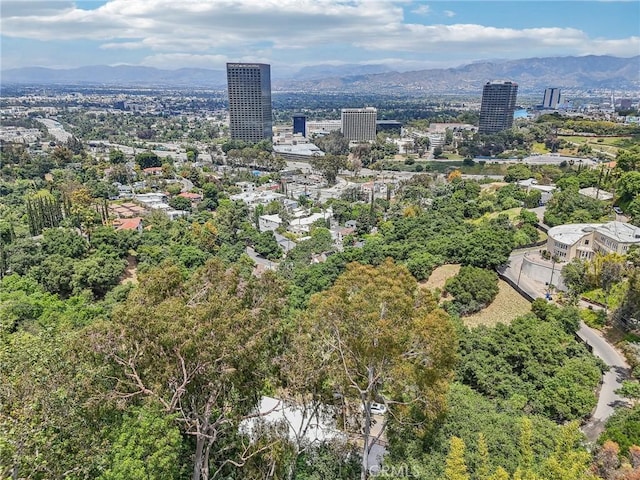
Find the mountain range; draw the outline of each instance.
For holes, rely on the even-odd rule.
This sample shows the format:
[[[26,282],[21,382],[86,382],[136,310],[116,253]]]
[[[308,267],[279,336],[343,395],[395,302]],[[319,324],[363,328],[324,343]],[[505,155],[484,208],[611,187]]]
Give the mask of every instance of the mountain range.
[[[272,67],[272,85],[274,91],[305,92],[332,92],[410,94],[433,93],[446,94],[478,93],[486,81],[497,79],[506,79],[518,82],[521,93],[538,92],[548,86],[576,89],[640,90],[640,55],[629,58],[590,55],[578,57],[554,57],[505,60],[482,61],[454,68],[398,72],[384,65],[322,65],[310,66],[294,72],[278,72]],[[121,86],[132,87],[186,87],[219,89],[226,87],[226,71],[197,68],[185,68],[174,70],[164,70],[151,67],[131,66],[87,66],[71,69],[55,69],[39,67],[27,67],[2,71],[0,81],[4,85],[12,84]]]

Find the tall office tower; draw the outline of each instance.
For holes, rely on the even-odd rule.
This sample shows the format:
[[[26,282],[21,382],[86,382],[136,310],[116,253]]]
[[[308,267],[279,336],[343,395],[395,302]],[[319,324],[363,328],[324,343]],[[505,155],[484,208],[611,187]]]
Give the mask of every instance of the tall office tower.
[[[494,81],[485,83],[483,90],[479,126],[479,134],[489,134],[496,133],[511,128],[515,109],[518,85],[510,81]]]
[[[375,141],[376,137],[376,131],[377,109],[372,107],[367,107],[363,108],[358,108],[342,109],[341,116],[342,132],[345,138],[351,141]]]
[[[306,137],[306,116],[303,114],[295,114],[292,116],[293,122],[293,134],[301,134]]]
[[[561,93],[559,88],[546,88],[544,93],[543,102],[543,109],[557,109],[560,103]]]
[[[272,139],[272,113],[271,96],[270,65],[266,64],[246,63],[227,63],[227,71],[231,138],[248,142],[256,142]]]

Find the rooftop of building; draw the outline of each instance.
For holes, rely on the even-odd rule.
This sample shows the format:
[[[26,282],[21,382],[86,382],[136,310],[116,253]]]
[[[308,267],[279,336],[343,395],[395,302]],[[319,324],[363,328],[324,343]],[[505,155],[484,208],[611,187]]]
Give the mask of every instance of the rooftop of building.
[[[270,191],[249,191],[236,194],[230,196],[230,200],[239,200],[247,202],[245,203],[263,202],[267,202],[284,198],[284,195]]]
[[[299,155],[318,156],[324,156],[324,152],[314,144],[310,143],[299,143],[295,144],[279,144],[273,145],[273,149],[275,153],[286,153]]]
[[[582,239],[586,235],[594,231],[599,224],[585,224],[573,224],[559,225],[551,228],[548,232],[549,238],[566,245],[573,245]]]
[[[640,243],[640,227],[636,227],[627,223],[616,221],[605,223],[597,223],[569,224],[552,227],[548,232],[549,237],[558,242],[568,245],[573,245],[579,241],[586,235],[594,231],[602,234],[620,243]]]
[[[596,199],[605,201],[613,199],[614,194],[607,191],[593,187],[587,187],[579,190],[579,192],[581,195]]]
[[[508,80],[494,80],[490,81],[487,81],[485,85],[512,85],[516,86],[519,85],[515,82]]]
[[[189,192],[182,192],[178,194],[179,197],[186,198],[192,200],[197,200],[202,199],[202,195],[197,193]]]
[[[136,218],[117,219],[113,221],[113,226],[118,230],[138,230],[140,227],[142,222],[142,218],[138,217],[134,217]]]
[[[270,64],[268,64],[251,62],[249,63],[228,63],[226,64],[227,68],[254,68],[264,66],[270,67]]]
[[[557,187],[554,185],[540,185],[537,180],[533,178],[528,179],[520,180],[516,183],[522,187],[526,187],[536,189],[541,191],[550,192],[554,191]]]
[[[601,233],[622,243],[640,243],[640,228],[627,223],[617,221],[613,221],[608,223],[597,226],[596,230]]]
[[[377,108],[373,107],[365,107],[361,108],[345,108],[341,109],[342,113],[372,113],[377,112]]]

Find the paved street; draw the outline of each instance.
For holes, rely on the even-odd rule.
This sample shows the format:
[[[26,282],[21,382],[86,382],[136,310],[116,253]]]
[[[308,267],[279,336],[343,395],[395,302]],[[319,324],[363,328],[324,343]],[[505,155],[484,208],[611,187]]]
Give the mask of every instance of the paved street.
[[[258,265],[262,265],[264,269],[275,270],[278,268],[278,264],[267,259],[257,254],[252,247],[246,246],[245,253]]]
[[[629,376],[629,366],[622,355],[610,344],[605,340],[599,331],[591,328],[582,322],[577,334],[591,350],[593,355],[601,359],[610,368],[603,376],[596,409],[582,429],[589,441],[595,441],[604,428],[604,423],[614,412],[615,407],[627,405],[627,401],[614,392],[622,386],[622,381]],[[526,252],[539,250],[540,246],[529,249],[517,251],[511,255],[508,266],[499,270],[501,274],[509,278],[533,298],[544,298],[547,288],[545,284],[534,280],[524,275],[520,275],[522,262]]]
[[[611,369],[604,374],[599,396],[598,404],[589,421],[584,425],[582,430],[590,441],[595,441],[604,428],[605,421],[614,413],[616,407],[629,405],[628,401],[614,392],[622,386],[622,380],[629,378],[629,366],[622,355],[603,338],[600,332],[581,323],[578,335],[592,350],[593,354],[604,361]]]

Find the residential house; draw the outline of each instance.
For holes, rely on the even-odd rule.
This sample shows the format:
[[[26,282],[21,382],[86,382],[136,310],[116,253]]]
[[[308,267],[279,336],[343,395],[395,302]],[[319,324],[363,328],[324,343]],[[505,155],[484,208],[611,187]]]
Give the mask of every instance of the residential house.
[[[143,225],[141,217],[135,217],[133,218],[115,219],[112,224],[115,229],[119,231],[122,230],[138,231],[140,234],[143,230]]]
[[[547,250],[558,262],[568,262],[576,258],[590,260],[598,253],[611,253],[626,254],[632,245],[640,245],[640,227],[617,221],[613,221],[605,224],[577,224],[559,225],[548,230]]]

